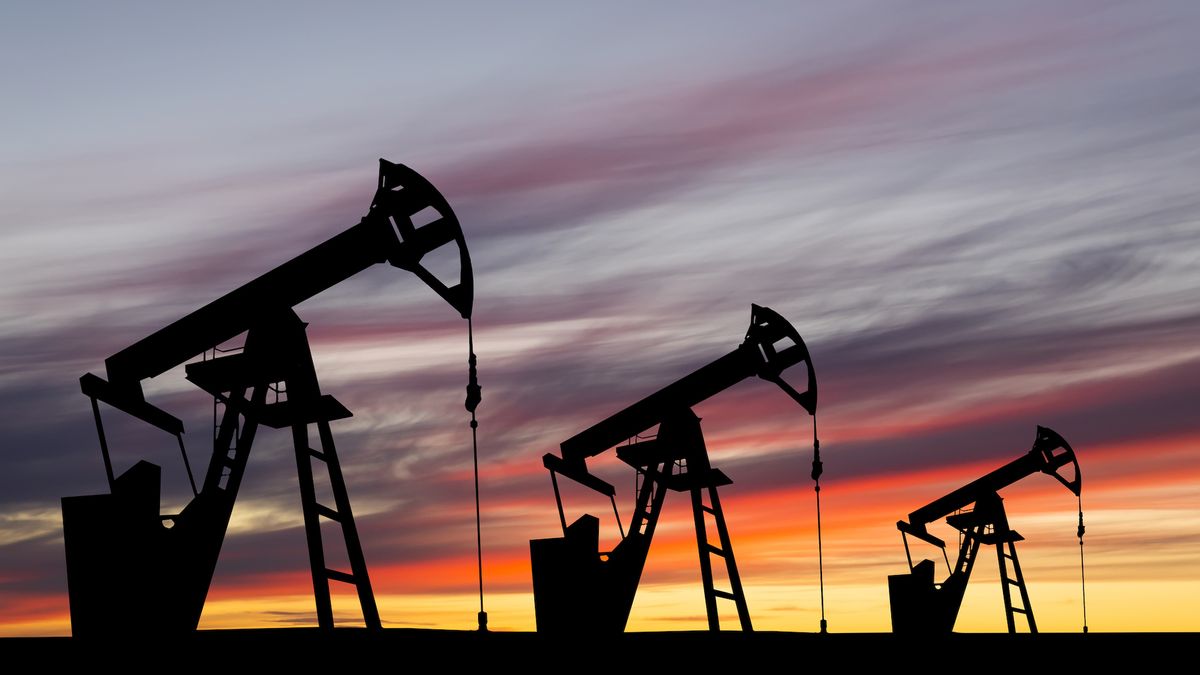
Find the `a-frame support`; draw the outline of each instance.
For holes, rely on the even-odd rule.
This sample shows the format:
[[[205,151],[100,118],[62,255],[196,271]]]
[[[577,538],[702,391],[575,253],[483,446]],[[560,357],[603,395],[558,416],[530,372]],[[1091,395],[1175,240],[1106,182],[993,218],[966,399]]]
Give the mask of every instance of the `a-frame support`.
[[[293,441],[318,623],[321,628],[334,627],[329,581],[346,583],[356,587],[365,626],[378,629],[381,625],[329,422],[351,415],[334,397],[321,394],[303,324],[291,310],[248,331],[245,351],[188,366],[188,378],[212,394],[225,409],[214,440],[214,451],[202,492],[224,492],[227,511],[231,511],[258,424],[292,430]],[[323,518],[340,526],[350,571],[338,570],[327,567],[321,527]],[[318,502],[316,483],[322,474],[326,479],[334,504],[330,505]],[[224,527],[211,556],[214,567]],[[250,400],[245,400],[246,391],[254,391]],[[223,522],[227,524],[229,515],[225,512]],[[316,427],[315,439],[310,427]]]

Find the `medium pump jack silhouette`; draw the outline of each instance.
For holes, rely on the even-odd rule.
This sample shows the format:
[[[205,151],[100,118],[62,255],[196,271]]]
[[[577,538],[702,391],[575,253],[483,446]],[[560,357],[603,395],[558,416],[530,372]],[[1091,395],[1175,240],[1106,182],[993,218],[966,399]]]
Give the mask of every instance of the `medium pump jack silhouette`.
[[[340,402],[320,390],[304,327],[292,307],[383,261],[414,274],[469,321],[473,303],[473,278],[470,258],[459,221],[439,191],[410,168],[381,159],[377,189],[367,214],[356,225],[106,359],[107,379],[88,373],[79,382],[91,401],[110,493],[62,499],[72,631],[76,636],[131,630],[156,633],[187,632],[197,626],[258,427],[290,428],[293,439],[318,622],[323,629],[334,626],[329,582],[343,582],[355,588],[366,627],[380,628],[380,620],[329,423],[352,415]],[[144,460],[115,477],[98,405],[101,401],[176,437],[195,497],[178,514],[160,515],[160,467]],[[141,383],[202,354],[206,359],[186,365],[186,379],[214,397],[215,425],[212,456],[200,487],[195,484],[183,442],[181,420],[145,400]],[[425,256],[449,244],[458,248],[458,278],[450,285],[421,263]],[[350,571],[327,568],[321,522],[340,527]],[[314,472],[325,471],[334,504],[318,503],[314,482]],[[227,353],[218,346],[245,332],[245,348]]]
[[[1016,552],[1015,543],[1025,538],[1010,528],[999,491],[1031,475],[1045,473],[1055,478],[1077,496],[1081,496],[1081,473],[1074,451],[1062,437],[1051,429],[1038,426],[1035,441],[1030,451],[1013,461],[909,514],[908,521],[898,521],[897,528],[902,532],[910,573],[889,576],[892,625],[895,633],[947,634],[952,631],[981,545],[996,546],[1008,633],[1017,633],[1015,614],[1023,615],[1030,633],[1038,632],[1025,581]],[[939,547],[949,567],[945,541],[927,532],[927,525],[944,517],[960,535],[958,558],[948,577],[938,585],[934,581],[935,563],[927,559],[913,565],[907,539],[910,535]],[[1058,470],[1073,465],[1073,478],[1064,477]],[[1081,508],[1078,531],[1082,547],[1083,523]],[[1019,596],[1020,606],[1014,603],[1014,591]]]
[[[809,352],[799,333],[783,317],[768,308],[755,305],[745,341],[731,352],[561,443],[561,456],[546,453],[542,463],[550,471],[563,537],[530,541],[537,630],[543,632],[620,633],[625,628],[667,490],[690,493],[709,629],[720,630],[717,599],[734,602],[743,631],[753,630],[717,488],[733,482],[710,463],[698,418],[690,408],[754,375],[777,385],[811,415],[816,412],[817,384]],[[622,528],[622,540],[608,553],[599,552],[599,520],[587,513],[568,527],[557,478],[559,474],[609,497],[620,526],[614,486],[589,472],[585,461],[616,446],[616,456],[636,470],[637,482],[634,511],[627,529]],[[782,371],[802,361],[807,367],[807,389],[800,393],[782,379]],[[713,557],[723,560],[731,588],[727,591],[714,588]],[[712,516],[718,538],[715,544],[709,540],[707,518]],[[654,439],[641,436],[656,425],[659,429]]]

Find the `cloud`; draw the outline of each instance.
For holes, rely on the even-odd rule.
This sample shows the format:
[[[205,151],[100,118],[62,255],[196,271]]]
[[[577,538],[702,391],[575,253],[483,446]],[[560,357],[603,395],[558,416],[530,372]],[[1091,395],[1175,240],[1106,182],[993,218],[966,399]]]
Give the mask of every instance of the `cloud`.
[[[350,135],[364,146],[390,145],[439,186],[461,216],[477,269],[476,343],[484,392],[480,431],[486,535],[502,566],[518,567],[526,540],[557,527],[541,458],[566,437],[736,347],[754,301],[790,317],[813,352],[821,388],[820,426],[829,485],[919,476],[941,481],[939,471],[1005,460],[1028,446],[1036,423],[1060,430],[1083,456],[1096,445],[1141,442],[1148,450],[1129,461],[1166,462],[1152,450],[1155,439],[1194,435],[1192,384],[1200,374],[1196,345],[1200,200],[1194,197],[1196,68],[1181,61],[1162,71],[1153,56],[1176,35],[1138,20],[1118,31],[1106,16],[1017,13],[1000,22],[962,15],[939,27],[911,27],[886,39],[794,51],[715,72],[546,98],[498,122],[483,109],[418,139],[390,127],[366,126]],[[130,182],[101,158],[66,166],[54,184],[91,184],[59,197],[49,216],[32,207],[48,198],[33,188],[8,206],[0,330],[0,434],[6,466],[0,477],[5,593],[61,597],[65,580],[55,521],[59,496],[102,491],[104,482],[91,416],[76,379],[119,349],[356,222],[372,192],[374,170],[330,153],[287,166],[260,161],[224,177],[178,169]],[[473,524],[463,322],[408,274],[380,266],[302,305],[322,386],[357,413],[334,427],[370,562],[399,579],[407,566],[435,567],[469,555]],[[265,431],[259,436],[218,572],[218,585],[249,591],[262,582],[303,589],[306,566],[289,437]],[[807,485],[808,419],[765,382],[740,385],[701,406],[709,447],[740,486],[763,494]],[[165,466],[164,508],[180,505],[188,494],[175,449],[105,410],[120,467],[144,456]],[[197,472],[207,460],[211,404],[172,372],[147,384],[150,398],[184,418]],[[506,588],[517,589],[522,574],[506,567]],[[456,571],[438,578],[444,588],[464,583]]]

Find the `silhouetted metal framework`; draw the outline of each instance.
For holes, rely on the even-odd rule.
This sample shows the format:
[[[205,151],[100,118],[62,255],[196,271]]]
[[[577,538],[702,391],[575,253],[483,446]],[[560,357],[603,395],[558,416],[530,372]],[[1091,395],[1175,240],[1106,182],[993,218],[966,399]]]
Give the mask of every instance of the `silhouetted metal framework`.
[[[347,583],[356,590],[366,626],[379,629],[380,621],[329,422],[352,415],[339,401],[320,391],[303,323],[292,309],[295,305],[383,261],[415,274],[469,321],[473,303],[473,274],[460,222],[439,191],[409,167],[380,160],[379,183],[368,213],[358,224],[106,359],[107,380],[89,372],[81,378],[81,388],[91,401],[111,494],[63,498],[63,514],[72,628],[75,636],[137,629],[172,633],[196,628],[258,427],[287,428],[292,432],[319,626],[333,627],[330,581]],[[165,431],[177,438],[195,497],[178,514],[159,515],[160,467],[144,460],[115,477],[100,414],[100,400]],[[187,379],[213,396],[217,410],[212,455],[200,488],[196,487],[182,439],[183,422],[145,400],[142,383],[202,354],[205,359],[185,366]],[[458,249],[458,279],[446,282],[421,263],[426,255],[450,243]],[[322,522],[340,530],[350,571],[332,569],[326,564]],[[220,350],[217,346],[245,332],[244,350]],[[318,501],[317,483],[326,483],[334,504]]]
[[[895,633],[950,633],[953,629],[969,579],[981,545],[992,545],[996,547],[1007,626],[1010,633],[1017,632],[1016,615],[1023,615],[1030,633],[1037,633],[1037,628],[1026,585],[1017,556],[1015,542],[1025,539],[1010,526],[998,491],[1033,474],[1045,473],[1054,477],[1078,497],[1081,492],[1081,473],[1074,451],[1062,437],[1051,429],[1038,426],[1035,441],[1030,451],[1017,459],[909,514],[908,520],[896,523],[903,537],[910,573],[889,576],[892,625]],[[957,559],[947,578],[939,584],[934,583],[935,563],[927,559],[913,565],[907,539],[908,534],[941,548],[948,568],[950,564],[945,552],[946,542],[927,531],[927,525],[942,518],[960,534]],[[1058,471],[1069,465],[1074,466],[1073,477],[1066,478]],[[1082,538],[1082,515],[1079,534]]]
[[[720,630],[717,599],[734,602],[743,631],[753,630],[717,488],[733,481],[710,464],[699,420],[690,408],[754,375],[776,384],[812,415],[817,405],[816,377],[809,352],[799,333],[784,318],[768,308],[754,305],[746,339],[735,350],[561,443],[561,455],[547,454],[542,459],[551,476],[564,537],[530,541],[537,627],[541,632],[620,632],[624,630],[667,490],[690,492],[709,629]],[[558,484],[560,474],[609,497],[619,524],[614,486],[587,471],[586,460],[616,447],[617,457],[637,471],[634,512],[620,542],[608,553],[599,552],[599,519],[585,514],[568,527]],[[802,361],[807,367],[807,389],[800,393],[782,379],[782,371]],[[730,590],[714,588],[713,558],[725,563]],[[714,542],[709,535],[709,517],[717,534]],[[659,430],[654,438],[642,436],[657,425]]]

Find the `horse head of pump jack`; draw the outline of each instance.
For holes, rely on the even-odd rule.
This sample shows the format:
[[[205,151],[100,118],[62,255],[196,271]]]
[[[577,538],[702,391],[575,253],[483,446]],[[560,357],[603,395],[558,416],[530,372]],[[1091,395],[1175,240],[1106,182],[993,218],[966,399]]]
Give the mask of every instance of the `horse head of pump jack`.
[[[743,346],[755,348],[761,359],[757,375],[762,379],[776,384],[810,414],[815,414],[817,406],[817,385],[814,367],[807,347],[799,333],[785,318],[767,307],[752,304],[752,317]],[[788,368],[803,361],[807,371],[807,389],[800,393],[783,379],[782,372]]]
[[[473,303],[473,275],[470,257],[459,220],[443,196],[427,179],[406,166],[380,159],[379,184],[366,219],[381,219],[396,236],[387,254],[388,262],[398,268],[414,273],[459,312],[463,318],[470,319]],[[421,263],[422,258],[433,251],[452,242],[457,245],[460,265],[458,283],[449,285]]]

